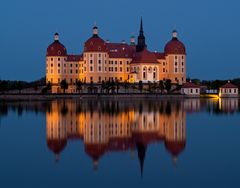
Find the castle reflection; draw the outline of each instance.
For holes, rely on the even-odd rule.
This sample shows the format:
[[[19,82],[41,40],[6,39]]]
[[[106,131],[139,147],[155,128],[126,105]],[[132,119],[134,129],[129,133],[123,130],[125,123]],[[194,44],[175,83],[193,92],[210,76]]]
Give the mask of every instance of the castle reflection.
[[[78,101],[56,101],[51,103],[51,108],[52,110],[46,113],[47,142],[49,149],[54,152],[57,160],[58,160],[61,153],[67,145],[68,141],[74,139],[74,140],[78,139],[83,141],[86,154],[92,158],[94,168],[98,167],[100,159],[104,154],[119,151],[123,152],[130,150],[136,150],[138,154],[142,173],[144,160],[147,148],[152,143],[162,143],[173,158],[174,162],[176,162],[178,156],[184,149],[186,145],[186,111],[183,109],[184,105],[184,101],[173,101],[175,102],[165,101],[158,102],[150,101],[138,101],[134,100],[133,102],[115,101],[88,101],[84,102]]]
[[[46,117],[46,133],[47,147],[54,153],[56,161],[60,160],[61,151],[63,152],[70,140],[81,141],[84,143],[84,151],[93,160],[93,167],[96,168],[100,165],[101,159],[106,153],[121,152],[137,152],[142,172],[144,160],[147,154],[147,149],[151,144],[156,143],[163,144],[175,164],[178,157],[184,150],[186,146],[186,116],[192,113],[203,112],[215,115],[222,115],[240,113],[240,108],[239,99],[234,98],[230,99],[205,99],[169,100],[111,100],[67,100],[24,102],[25,101],[11,102],[2,101],[0,104],[0,129],[2,119],[9,115],[9,111],[15,112],[20,119],[26,113],[32,112],[36,114],[40,114]]]

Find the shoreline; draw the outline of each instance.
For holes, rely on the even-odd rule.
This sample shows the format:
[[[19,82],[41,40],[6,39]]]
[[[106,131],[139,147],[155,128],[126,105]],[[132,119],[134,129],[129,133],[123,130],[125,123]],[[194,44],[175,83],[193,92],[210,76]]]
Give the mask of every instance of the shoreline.
[[[75,94],[25,94],[21,93],[23,94],[0,94],[0,101],[22,101],[20,100],[27,101],[36,101],[64,99],[78,99],[82,100],[87,99],[194,99],[204,99],[215,98],[211,95],[207,96],[208,95],[196,96],[189,96],[178,94],[169,94],[150,93],[152,94],[146,93],[131,93],[101,94],[89,94],[85,93]],[[237,97],[231,97],[234,98],[239,98],[239,96]]]

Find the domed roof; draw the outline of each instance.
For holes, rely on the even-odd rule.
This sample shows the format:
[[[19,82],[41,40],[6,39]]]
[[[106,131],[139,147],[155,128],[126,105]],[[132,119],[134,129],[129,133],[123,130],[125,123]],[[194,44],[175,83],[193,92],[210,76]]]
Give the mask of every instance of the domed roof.
[[[99,35],[94,35],[86,41],[84,47],[84,52],[105,52],[107,51],[107,47],[105,41],[98,36]]]
[[[140,52],[136,52],[134,57],[132,63],[158,63],[157,59],[155,54],[149,51],[145,48],[144,49],[144,50]]]
[[[107,148],[107,146],[102,144],[86,144],[85,147],[85,151],[93,160],[94,161],[98,161],[101,157],[102,156],[103,156]]]
[[[67,56],[67,51],[64,45],[59,42],[59,34],[57,33],[55,33],[54,38],[54,42],[48,46],[47,51],[46,57],[47,56]]]
[[[173,31],[173,36],[172,40],[168,42],[165,46],[165,49],[164,50],[166,54],[186,54],[186,50],[185,46],[182,42],[178,40],[177,36],[177,32],[175,31]]]
[[[165,141],[165,147],[167,150],[168,151],[174,156],[178,156],[185,148],[186,145],[186,141]]]
[[[67,140],[65,139],[58,140],[56,139],[48,139],[47,142],[48,148],[53,152],[56,154],[62,153],[60,152],[63,151],[67,144]]]

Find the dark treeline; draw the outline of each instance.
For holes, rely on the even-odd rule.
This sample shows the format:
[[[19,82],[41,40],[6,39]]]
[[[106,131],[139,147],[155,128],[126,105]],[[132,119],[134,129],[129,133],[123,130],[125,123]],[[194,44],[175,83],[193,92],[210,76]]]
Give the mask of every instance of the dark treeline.
[[[172,93],[175,91],[179,91],[181,87],[180,85],[171,83],[171,80],[164,81],[160,80],[160,81],[144,83],[141,81],[137,83],[132,84],[128,82],[108,81],[103,81],[97,84],[91,83],[87,84],[80,81],[76,83],[77,92],[81,93],[81,91],[85,89],[89,93],[95,93],[97,90],[97,86],[100,87],[101,93],[117,93],[121,89],[127,92],[131,89],[139,90],[139,92],[160,93]],[[51,89],[51,83],[46,84],[45,77],[38,80],[30,82],[22,81],[18,81],[0,80],[0,93],[4,93],[13,90],[18,90],[20,94],[21,90],[29,88],[36,90],[36,91],[41,88],[42,93],[48,93]],[[229,81],[234,84],[240,87],[240,78],[236,78],[231,80],[207,80],[193,79],[187,78],[188,83],[190,81],[198,85],[204,86],[208,89],[212,89],[217,90]],[[65,91],[68,87],[68,83],[61,82],[61,88]]]
[[[4,80],[0,80],[0,92],[3,92],[13,90],[18,90],[20,91],[27,88],[33,88],[37,90],[39,87],[44,86],[45,86],[45,77],[44,77],[40,79],[35,81],[30,82],[22,81],[16,81]]]
[[[218,89],[229,81],[233,84],[238,86],[239,88],[240,86],[240,78],[234,78],[236,79],[228,80],[208,80],[192,79],[191,81],[196,84],[199,85],[205,86],[209,89],[213,89],[216,90],[214,89],[218,90]],[[191,80],[188,77],[187,81]]]

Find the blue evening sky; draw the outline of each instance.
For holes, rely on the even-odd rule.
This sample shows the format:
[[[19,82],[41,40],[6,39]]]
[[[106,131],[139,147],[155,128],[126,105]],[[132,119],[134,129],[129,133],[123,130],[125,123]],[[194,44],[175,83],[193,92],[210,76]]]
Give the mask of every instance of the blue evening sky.
[[[61,41],[66,47],[69,53],[74,53],[78,54],[82,53],[84,43],[91,35],[92,27],[95,21],[99,28],[100,36],[104,39],[109,39],[110,41],[119,42],[124,39],[129,41],[130,36],[133,32],[138,36],[140,16],[143,16],[144,30],[148,47],[151,50],[163,51],[164,46],[171,37],[171,32],[175,27],[178,31],[180,40],[185,43],[187,50],[187,75],[193,78],[208,79],[227,79],[240,77],[240,60],[239,56],[240,46],[240,26],[239,22],[240,16],[240,0],[203,0],[199,1],[189,0],[121,0],[117,1],[111,0],[41,0],[37,1],[31,0],[2,0],[0,6],[0,79],[14,79],[31,81],[45,76],[45,62],[46,48],[53,40],[53,35],[56,31],[59,32]]]

